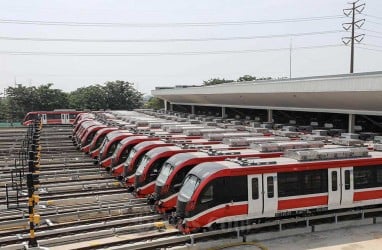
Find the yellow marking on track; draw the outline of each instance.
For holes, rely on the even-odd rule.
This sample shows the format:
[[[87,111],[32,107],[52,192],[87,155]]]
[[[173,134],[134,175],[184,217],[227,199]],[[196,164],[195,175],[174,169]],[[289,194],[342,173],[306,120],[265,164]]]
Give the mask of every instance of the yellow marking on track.
[[[98,246],[100,243],[96,241],[94,242],[89,242],[89,246]]]
[[[154,222],[154,226],[159,229],[165,229],[166,227],[165,223],[162,221],[157,221],[159,222]]]

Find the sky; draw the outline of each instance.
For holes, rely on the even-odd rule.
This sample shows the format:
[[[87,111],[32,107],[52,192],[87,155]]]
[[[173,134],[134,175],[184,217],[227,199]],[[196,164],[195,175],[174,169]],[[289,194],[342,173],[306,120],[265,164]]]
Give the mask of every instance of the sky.
[[[147,95],[157,86],[200,85],[205,80],[217,77],[234,80],[243,75],[249,74],[258,77],[290,77],[299,77],[349,73],[350,48],[342,44],[341,38],[351,35],[342,29],[342,24],[352,20],[343,15],[343,9],[350,7],[348,1],[338,0],[187,0],[75,0],[0,0],[0,90],[16,83],[31,86],[49,83],[67,92],[93,84],[101,84],[107,81],[122,80],[133,82],[136,89]],[[382,0],[361,0],[358,4],[367,3],[364,11],[355,18],[366,19],[361,31],[356,29],[356,34],[367,34],[355,51],[354,72],[382,71]],[[14,40],[21,37],[25,40]]]

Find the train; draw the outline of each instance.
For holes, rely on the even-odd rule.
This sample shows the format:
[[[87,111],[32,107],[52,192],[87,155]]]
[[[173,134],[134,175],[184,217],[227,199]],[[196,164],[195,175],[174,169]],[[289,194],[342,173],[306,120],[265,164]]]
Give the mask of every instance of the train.
[[[175,209],[177,200],[177,196],[183,180],[186,174],[197,165],[204,162],[208,162],[219,161],[230,158],[239,158],[252,157],[267,158],[278,157],[283,155],[285,149],[298,148],[317,148],[324,147],[324,143],[317,141],[308,142],[304,141],[291,141],[287,142],[283,142],[252,144],[251,148],[245,149],[217,150],[202,150],[202,152],[176,154],[168,159],[164,164],[156,180],[154,193],[148,196],[148,203],[156,206],[156,210],[160,213],[167,213]]]
[[[227,223],[241,222],[246,223],[256,223],[265,218],[281,217],[283,216],[366,206],[379,205],[382,201],[382,152],[370,151],[365,147],[338,147],[336,148],[306,149],[287,150],[283,157],[261,159],[257,158],[240,158],[214,162],[201,163],[191,170],[186,176],[179,192],[176,207],[176,214],[169,219],[184,233],[189,233],[198,231],[202,229],[219,227]]]
[[[79,111],[71,110],[55,110],[53,111],[36,111],[28,112],[25,116],[22,123],[25,127],[33,123],[33,121],[37,119],[41,119],[42,123],[45,124],[73,124],[77,115],[83,112]]]

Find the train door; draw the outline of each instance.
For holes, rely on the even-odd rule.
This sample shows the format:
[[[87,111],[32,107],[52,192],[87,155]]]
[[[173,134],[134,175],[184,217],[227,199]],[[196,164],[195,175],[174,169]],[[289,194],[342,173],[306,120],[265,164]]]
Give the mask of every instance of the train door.
[[[341,206],[351,205],[353,202],[354,189],[353,176],[353,167],[343,167],[345,168],[341,168],[341,192],[342,190],[341,199]]]
[[[262,216],[263,212],[263,204],[264,206],[263,199],[263,188],[262,177],[261,173],[256,175],[249,175],[247,180],[248,184],[248,213],[249,217],[254,218]]]
[[[69,114],[61,114],[61,123],[64,124],[69,124],[70,123]]]
[[[47,114],[41,114],[41,119],[43,124],[47,124]]]
[[[341,202],[341,182],[340,178],[341,174],[340,173],[340,168],[330,168],[332,169],[328,169],[328,208],[330,209],[334,209],[339,207]]]
[[[263,211],[263,216],[268,217],[273,217],[277,211],[278,205],[277,178],[277,174],[275,173],[270,173],[268,174],[263,174],[263,191],[264,189],[263,198],[264,202]]]

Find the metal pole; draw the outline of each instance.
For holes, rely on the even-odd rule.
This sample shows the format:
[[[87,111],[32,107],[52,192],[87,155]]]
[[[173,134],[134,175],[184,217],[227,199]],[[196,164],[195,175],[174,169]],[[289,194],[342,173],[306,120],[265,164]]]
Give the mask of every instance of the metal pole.
[[[354,38],[355,22],[355,6],[356,2],[353,2],[352,5],[353,5],[352,10],[352,23],[351,28],[352,26],[351,41],[351,51],[350,68],[350,73],[353,73],[354,71],[354,42],[355,36]]]

